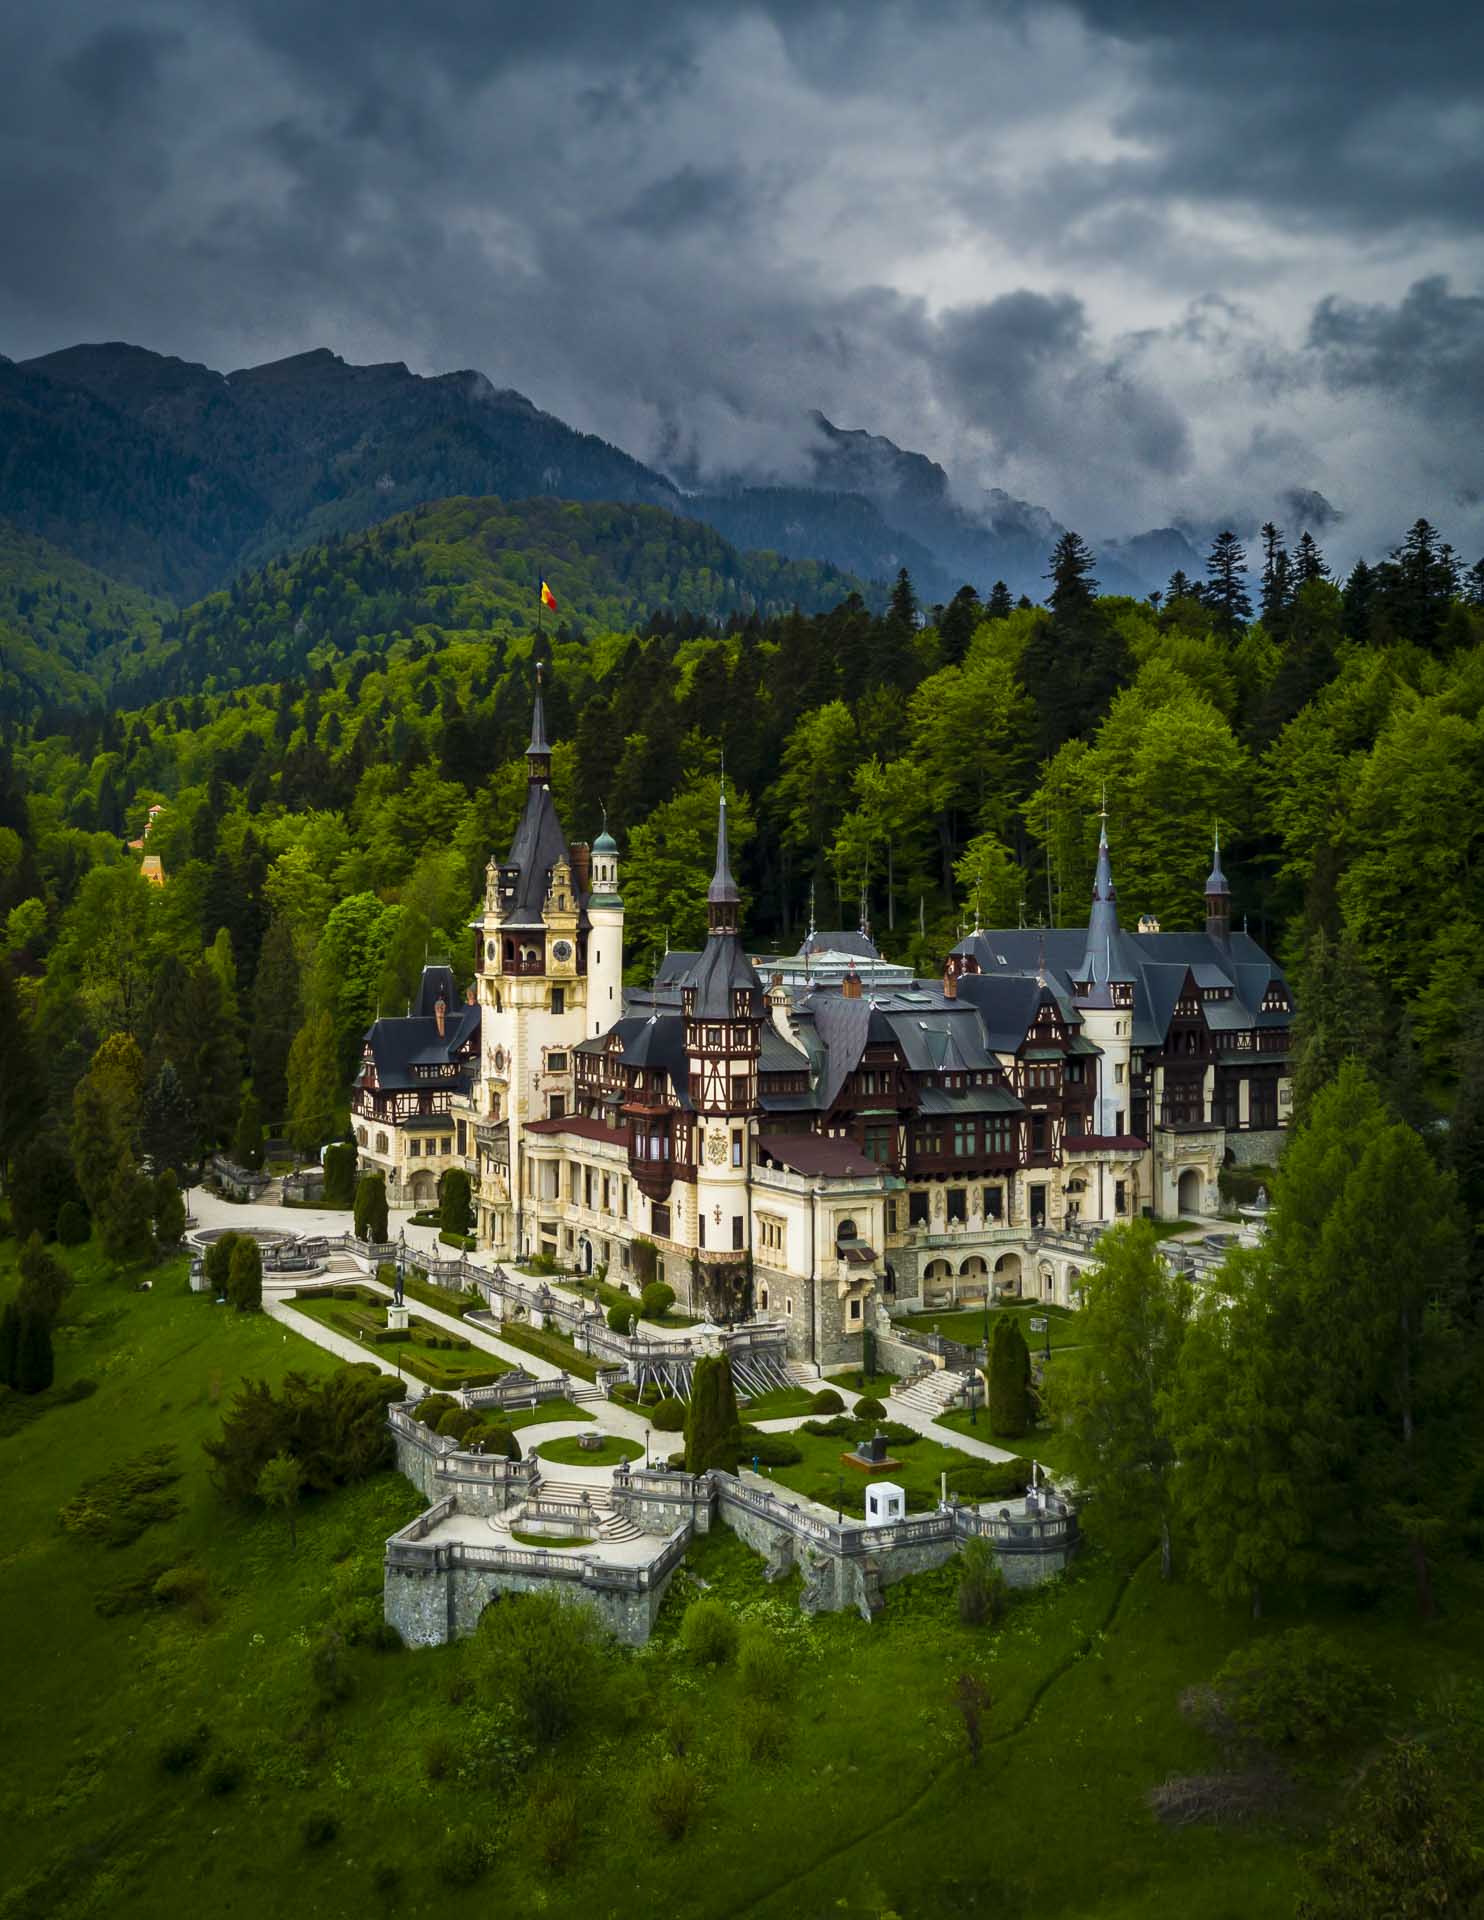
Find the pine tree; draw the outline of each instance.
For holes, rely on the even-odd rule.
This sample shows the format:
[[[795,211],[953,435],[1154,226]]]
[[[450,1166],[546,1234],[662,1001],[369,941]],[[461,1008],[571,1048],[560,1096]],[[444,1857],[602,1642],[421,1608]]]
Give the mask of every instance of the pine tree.
[[[1329,569],[1319,548],[1309,532],[1305,530],[1301,535],[1296,551],[1294,565],[1294,576],[1299,589],[1316,579],[1329,580]]]
[[[357,1238],[382,1243],[386,1242],[388,1230],[388,1211],[385,1174],[378,1169],[369,1169],[362,1173],[356,1187],[354,1207],[354,1231]]]
[[[295,1038],[288,1060],[289,1135],[301,1154],[312,1154],[331,1135],[342,1096],[333,1019],[328,1009],[308,1018]]]
[[[729,1359],[724,1356],[705,1356],[696,1363],[692,1383],[692,1395],[686,1414],[684,1463],[687,1471],[696,1474],[714,1469],[734,1472],[740,1447],[740,1423]]]
[[[996,1320],[989,1357],[988,1404],[990,1430],[996,1437],[1017,1438],[1028,1432],[1031,1424],[1030,1394],[1031,1362],[1017,1314],[1009,1311]]]
[[[255,1311],[261,1308],[263,1271],[261,1249],[257,1241],[248,1234],[237,1237],[230,1256],[227,1281],[227,1298],[238,1311]]]
[[[1096,563],[1092,551],[1077,533],[1068,530],[1059,538],[1051,556],[1051,565],[1045,577],[1054,582],[1048,602],[1058,621],[1071,623],[1088,613],[1092,607],[1099,584],[1092,571]]]
[[[968,584],[962,586],[952,600],[940,610],[937,625],[945,661],[953,665],[963,659],[978,624],[984,615],[976,590]]]
[[[19,1317],[14,1385],[17,1391],[29,1395],[45,1391],[51,1387],[54,1377],[54,1358],[50,1321],[44,1314],[36,1312],[22,1312]]]
[[[121,1264],[131,1264],[150,1258],[155,1250],[153,1234],[154,1200],[154,1183],[130,1162],[118,1165],[100,1221],[100,1237],[103,1250],[110,1259]]]
[[[348,1208],[354,1205],[356,1179],[357,1153],[355,1144],[337,1143],[326,1150],[323,1160],[324,1176],[324,1203],[327,1207]]]
[[[1029,638],[1022,657],[1021,678],[1036,705],[1038,718],[1035,748],[1039,757],[1050,757],[1066,739],[1089,733],[1103,716],[1125,672],[1126,660],[1122,639],[1095,599],[1098,583],[1093,574],[1094,556],[1080,536],[1070,530],[1057,541],[1048,577],[1053,583],[1049,601],[1051,619],[1040,622]]]
[[[1182,599],[1198,597],[1198,588],[1183,569],[1176,569],[1169,578],[1165,592],[1166,612],[1170,611],[1174,603]]]
[[[186,1208],[175,1169],[167,1167],[157,1175],[154,1184],[154,1229],[156,1240],[163,1249],[178,1246],[184,1236],[186,1224]]]
[[[252,996],[252,1026],[248,1048],[253,1082],[266,1120],[275,1127],[282,1125],[289,1112],[287,1077],[290,1051],[302,1021],[300,970],[289,921],[281,915],[274,918],[264,940]]]
[[[470,1181],[467,1172],[460,1168],[451,1168],[442,1173],[439,1183],[440,1223],[443,1232],[463,1236],[469,1233],[472,1219]]]
[[[1015,605],[1006,583],[1002,580],[996,580],[993,584],[989,598],[985,605],[986,618],[996,620],[1008,619],[1015,609]]]
[[[250,1086],[243,1095],[236,1128],[234,1144],[234,1158],[239,1166],[254,1171],[261,1166],[263,1157],[263,1128],[262,1117],[255,1091]]]
[[[1207,581],[1203,596],[1205,603],[1217,616],[1221,629],[1228,640],[1234,641],[1242,622],[1250,617],[1252,609],[1244,578],[1247,568],[1245,549],[1231,530],[1223,530],[1215,539],[1207,559]]]
[[[18,1262],[20,1282],[16,1298],[20,1312],[42,1314],[49,1322],[56,1321],[72,1279],[65,1266],[45,1249],[40,1233],[33,1233],[22,1248]]]
[[[196,1164],[200,1143],[199,1128],[195,1111],[171,1059],[166,1057],[145,1095],[142,1130],[143,1145],[157,1169],[169,1168],[179,1176]]]
[[[1280,637],[1283,618],[1291,596],[1290,568],[1280,529],[1271,520],[1261,528],[1264,553],[1260,605],[1260,616],[1267,632],[1275,638]]]
[[[897,627],[909,633],[915,630],[917,622],[918,604],[915,592],[907,569],[903,567],[899,570],[890,599],[887,618]]]

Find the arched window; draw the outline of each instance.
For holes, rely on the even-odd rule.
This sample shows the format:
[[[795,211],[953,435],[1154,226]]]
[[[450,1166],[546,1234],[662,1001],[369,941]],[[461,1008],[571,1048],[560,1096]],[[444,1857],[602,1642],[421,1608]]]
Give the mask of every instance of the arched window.
[[[770,1299],[769,1290],[765,1285],[760,1290],[759,1299],[760,1309],[765,1311],[768,1308]]]
[[[385,1132],[378,1132],[376,1138],[376,1151],[380,1153],[386,1153],[388,1150],[388,1139]]]
[[[849,1217],[840,1221],[837,1226],[837,1241],[855,1240],[858,1236],[855,1221]]]
[[[366,1146],[368,1139],[368,1130],[364,1127],[358,1127],[356,1131],[357,1140],[360,1146]]]

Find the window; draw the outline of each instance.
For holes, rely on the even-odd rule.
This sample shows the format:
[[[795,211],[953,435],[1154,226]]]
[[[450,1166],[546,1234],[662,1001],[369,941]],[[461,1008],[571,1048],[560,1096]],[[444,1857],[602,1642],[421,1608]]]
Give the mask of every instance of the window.
[[[548,1116],[560,1118],[565,1116],[566,1109],[564,1096],[560,1094],[550,1094],[548,1098]]]
[[[891,1165],[894,1161],[894,1127],[888,1123],[868,1123],[864,1130],[864,1155],[879,1165]]]
[[[671,1229],[670,1209],[668,1205],[654,1204],[652,1208],[652,1227],[655,1234],[669,1238]]]
[[[1000,1116],[985,1120],[985,1148],[987,1155],[1006,1156],[1014,1153],[1014,1141],[1011,1118]]]
[[[551,992],[551,1004],[550,1011],[555,1015],[562,1015],[565,1011],[565,989],[561,987],[552,987]]]
[[[1046,1222],[1046,1186],[1038,1184],[1030,1187],[1030,1224],[1032,1229],[1044,1229]]]
[[[705,1030],[704,1046],[709,1049],[718,1050],[722,1047],[722,1029],[717,1026],[708,1026]]]
[[[1031,1116],[1031,1151],[1037,1155],[1046,1152],[1047,1134],[1047,1115],[1043,1112],[1034,1112]]]
[[[1066,1066],[1066,1080],[1071,1084],[1081,1085],[1084,1080],[1084,1062],[1079,1059],[1069,1061]]]
[[[967,1191],[963,1189],[948,1189],[946,1196],[947,1218],[950,1223],[965,1224],[967,1219]]]
[[[760,1250],[772,1254],[782,1254],[785,1246],[785,1222],[780,1218],[759,1214],[756,1223],[757,1239]]]
[[[743,1250],[745,1242],[745,1220],[743,1215],[735,1214],[732,1217],[732,1246],[734,1250]]]
[[[740,1129],[733,1129],[731,1135],[731,1164],[733,1168],[740,1168],[743,1164],[743,1137]]]
[[[1115,1183],[1114,1205],[1116,1215],[1123,1216],[1127,1214],[1127,1193],[1126,1182],[1118,1179]]]
[[[999,1184],[983,1188],[983,1213],[985,1221],[1000,1221],[1003,1217],[1003,1205],[1004,1189]]]
[[[1277,1084],[1275,1080],[1254,1078],[1249,1082],[1249,1109],[1250,1125],[1257,1129],[1273,1129],[1278,1125],[1277,1102]]]
[[[368,1144],[368,1130],[364,1127],[358,1127],[356,1130],[356,1137],[359,1144],[364,1147]]]
[[[580,1169],[578,1163],[569,1164],[568,1175],[568,1184],[569,1198],[573,1205],[578,1203],[580,1187]]]
[[[908,1196],[909,1210],[909,1226],[927,1225],[929,1217],[929,1194],[925,1191],[911,1191]]]
[[[977,1123],[971,1118],[957,1119],[953,1123],[953,1150],[955,1157],[960,1159],[971,1158],[975,1153],[977,1142]]]
[[[445,1156],[450,1155],[452,1147],[452,1141],[450,1137],[444,1137],[441,1144],[441,1153]]]
[[[583,1204],[587,1209],[591,1209],[593,1205],[593,1170],[589,1167],[584,1169],[583,1191]]]
[[[466,1122],[461,1119],[456,1122],[457,1140],[457,1146],[460,1156],[466,1155],[467,1149],[467,1131]]]
[[[706,1246],[706,1218],[704,1208],[699,1208],[698,1213],[697,1227],[698,1237],[698,1247],[704,1250]]]
[[[565,1052],[550,1052],[547,1057],[546,1065],[547,1071],[554,1073],[565,1072],[568,1066],[567,1056]],[[562,1011],[558,1007],[552,1011]]]
[[[376,1151],[385,1154],[388,1150],[388,1135],[384,1132],[378,1132],[376,1138]]]
[[[601,1203],[603,1212],[611,1212],[611,1182],[609,1174],[603,1173],[601,1184]]]
[[[1121,1062],[1116,1062],[1114,1068],[1114,1081],[1115,1085],[1122,1085],[1124,1082],[1124,1064]]]
[[[785,1310],[788,1317],[792,1317],[793,1313],[793,1301],[790,1295],[785,1302]]]
[[[416,1138],[411,1138],[408,1144],[408,1151],[409,1157],[420,1157],[421,1151],[421,1141]]]
[[[852,1299],[850,1303],[850,1318],[854,1323],[861,1320],[862,1302],[858,1299]]]
[[[759,1292],[759,1302],[760,1310],[766,1311],[769,1305],[769,1290],[766,1286],[762,1286]]]

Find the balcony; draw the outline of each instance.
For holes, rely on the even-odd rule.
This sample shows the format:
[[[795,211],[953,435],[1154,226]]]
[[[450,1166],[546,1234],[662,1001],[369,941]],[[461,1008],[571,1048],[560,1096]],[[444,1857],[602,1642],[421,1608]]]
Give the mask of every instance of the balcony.
[[[1159,1130],[1182,1133],[1223,1129],[1227,1123],[1200,1103],[1172,1105],[1165,1103],[1160,1106],[1156,1123]]]

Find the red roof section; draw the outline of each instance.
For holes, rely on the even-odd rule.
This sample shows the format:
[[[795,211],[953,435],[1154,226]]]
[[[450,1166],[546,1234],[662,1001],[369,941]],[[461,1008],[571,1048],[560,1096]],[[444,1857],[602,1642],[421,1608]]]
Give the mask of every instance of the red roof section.
[[[583,1138],[622,1145],[627,1142],[624,1130],[611,1128],[603,1120],[575,1115],[563,1115],[526,1122],[523,1131],[543,1135],[557,1135],[568,1134]]]
[[[863,1154],[853,1141],[814,1134],[759,1134],[757,1142],[759,1150],[788,1169],[805,1175],[842,1177],[881,1174],[885,1169]]]

